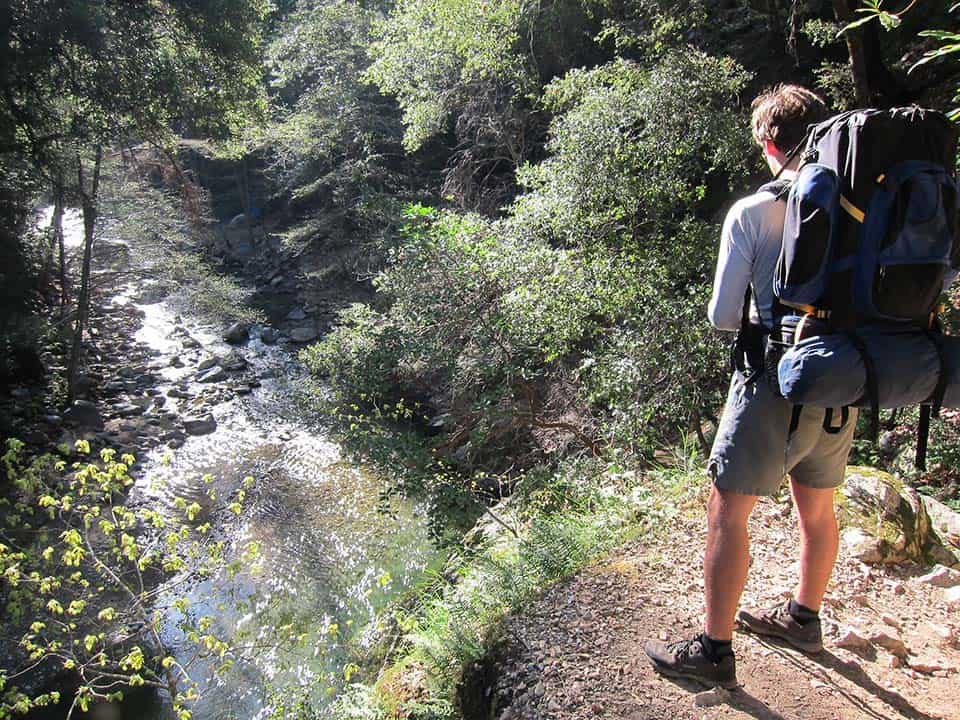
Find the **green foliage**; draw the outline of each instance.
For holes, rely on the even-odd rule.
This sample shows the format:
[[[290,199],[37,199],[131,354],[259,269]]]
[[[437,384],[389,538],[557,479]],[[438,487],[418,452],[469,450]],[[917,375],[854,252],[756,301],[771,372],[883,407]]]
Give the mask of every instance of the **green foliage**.
[[[484,656],[504,615],[517,610],[555,581],[567,576],[622,539],[630,512],[628,508],[611,499],[606,505],[587,512],[539,516],[532,521],[519,539],[505,535],[459,569],[455,583],[442,582],[437,597],[430,600],[414,615],[400,619],[412,651],[412,660],[426,666],[429,684],[435,697],[452,700],[464,671]]]
[[[338,313],[338,324],[320,343],[307,347],[301,354],[301,359],[310,371],[324,377],[346,397],[379,399],[392,396],[399,380],[401,352],[397,330],[386,317],[366,305],[354,304]]]
[[[588,72],[575,72],[549,86],[547,99],[556,116],[550,147],[554,155],[520,175],[532,188],[516,202],[512,215],[501,221],[414,206],[407,211],[407,223],[374,284],[388,306],[385,311],[351,309],[336,330],[307,356],[314,368],[323,370],[343,397],[388,398],[391,382],[398,393],[454,408],[453,432],[465,442],[467,464],[502,458],[507,446],[512,460],[527,455],[529,460],[557,444],[558,436],[595,453],[605,439],[647,453],[717,400],[722,386],[723,350],[701,318],[709,286],[717,227],[688,215],[718,178],[739,177],[746,169],[749,148],[745,126],[728,104],[747,77],[735,64],[694,53],[667,54],[652,71],[622,61]]]
[[[652,69],[622,60],[591,70],[575,70],[546,88],[545,103],[558,116],[551,127],[550,158],[540,164],[524,166],[518,177],[529,192],[518,199],[514,210],[516,223],[565,243],[603,242],[609,244],[635,243],[642,246],[640,235],[664,228],[681,212],[690,212],[705,195],[712,176],[741,176],[748,166],[752,150],[743,120],[736,110],[735,98],[750,76],[731,60],[712,58],[690,49],[669,53]]]
[[[231,2],[227,1],[130,3],[111,0],[89,0],[68,5],[17,1],[7,9],[6,29],[18,42],[3,42],[4,91],[0,96],[0,147],[4,151],[21,150],[41,165],[58,143],[66,139],[82,142],[109,142],[134,134],[156,140],[168,137],[174,121],[188,122],[202,132],[224,134],[236,132],[244,121],[260,109],[259,31],[267,7],[263,1]]]
[[[532,77],[517,47],[521,41],[521,26],[528,13],[537,13],[537,7],[514,0],[498,0],[484,5],[466,0],[407,0],[399,3],[381,30],[380,39],[370,48],[375,60],[366,74],[382,91],[396,96],[402,109],[405,127],[404,146],[409,150],[419,148],[431,137],[445,130],[447,119],[459,108],[469,104],[469,95],[488,84],[505,86],[508,95],[522,95],[531,89]]]
[[[105,235],[120,239],[137,259],[137,267],[131,271],[144,280],[151,280],[169,292],[168,301],[180,311],[209,322],[231,323],[237,321],[256,322],[264,320],[262,314],[250,308],[247,302],[248,293],[236,279],[214,271],[202,251],[203,246],[211,241],[212,223],[207,214],[206,197],[184,197],[183,187],[179,193],[171,188],[150,184],[141,167],[127,160],[105,165],[100,213]]]
[[[262,139],[267,143],[276,190],[287,198],[298,214],[350,211],[364,230],[372,230],[386,223],[390,204],[382,200],[402,193],[407,180],[400,158],[402,130],[398,108],[361,77],[370,62],[367,55],[375,23],[384,16],[379,6],[340,1],[301,0],[285,15],[268,48],[268,61],[273,77],[275,116]]]
[[[862,15],[856,20],[847,24],[840,32],[847,32],[877,19],[883,29],[888,32],[900,28],[905,18],[917,3],[917,0],[912,0],[902,9],[897,12],[891,12],[884,7],[884,0],[864,0],[864,6],[855,10]],[[960,34],[952,30],[926,29],[918,32],[917,36],[923,38],[931,38],[938,41],[940,45],[923,53],[922,57],[909,68],[911,72],[916,68],[931,62],[960,53]],[[955,108],[949,114],[952,120],[960,120],[960,108]],[[954,14],[960,7],[960,2],[949,6],[948,14]],[[957,87],[953,102],[960,102],[960,87]]]
[[[374,61],[364,76],[386,93],[396,98],[403,113],[404,145],[409,151],[426,149],[429,140],[456,137],[456,148],[447,158],[442,195],[463,208],[494,214],[515,192],[513,173],[521,163],[540,152],[545,119],[537,106],[543,84],[573,66],[596,63],[601,52],[593,38],[600,25],[580,0],[565,0],[546,4],[499,0],[483,4],[462,0],[410,0],[399,3],[379,30],[378,41],[370,48]]]
[[[692,36],[699,35],[710,27],[712,18],[710,11],[717,12],[701,0],[635,0],[631,2],[620,2],[616,0],[592,0],[587,4],[602,17],[603,29],[598,38],[602,43],[611,39],[619,51],[631,51],[647,59],[653,59],[674,48],[686,45]]]
[[[88,442],[77,441],[73,463],[49,456],[28,460],[23,457],[23,443],[8,439],[2,465],[6,480],[15,491],[12,498],[3,500],[0,533],[0,595],[10,631],[21,632],[22,667],[0,668],[0,717],[5,718],[60,701],[58,693],[28,695],[21,685],[39,665],[73,674],[79,684],[68,708],[86,711],[93,703],[122,701],[124,687],[150,686],[167,691],[180,720],[190,719],[189,705],[198,695],[198,682],[190,674],[190,667],[199,662],[224,670],[232,664],[234,651],[227,639],[216,634],[210,617],[195,614],[190,607],[189,588],[199,580],[233,574],[254,564],[259,550],[254,542],[238,550],[238,559],[232,559],[227,544],[211,529],[240,514],[252,478],[235,495],[219,503],[212,491],[205,507],[178,497],[170,514],[147,506],[131,507],[124,502],[135,479],[129,473],[136,459],[105,448],[95,457]],[[175,658],[161,636],[162,620],[176,608],[186,644]]]

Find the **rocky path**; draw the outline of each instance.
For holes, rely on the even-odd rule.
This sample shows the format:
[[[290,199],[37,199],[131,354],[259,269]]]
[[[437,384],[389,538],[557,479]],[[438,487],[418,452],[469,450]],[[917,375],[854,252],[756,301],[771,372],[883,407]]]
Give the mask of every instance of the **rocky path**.
[[[604,561],[551,588],[523,614],[509,621],[495,667],[496,679],[490,691],[495,719],[568,720],[594,718],[652,719],[755,718],[766,720],[960,719],[960,607],[949,605],[945,590],[921,579],[927,569],[914,565],[867,567],[842,550],[824,607],[826,649],[817,656],[805,655],[780,643],[738,633],[734,640],[741,689],[729,694],[663,678],[653,672],[641,650],[646,637],[683,637],[697,632],[703,608],[700,566],[705,538],[703,515],[673,521],[670,543],[630,543]],[[753,560],[744,603],[769,606],[786,598],[796,575],[798,538],[795,515],[788,503],[762,500],[752,518]]]

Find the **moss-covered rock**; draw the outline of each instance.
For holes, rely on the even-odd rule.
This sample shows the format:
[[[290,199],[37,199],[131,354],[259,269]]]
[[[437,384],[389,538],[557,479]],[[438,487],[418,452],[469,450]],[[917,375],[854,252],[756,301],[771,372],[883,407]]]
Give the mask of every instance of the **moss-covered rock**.
[[[841,523],[848,529],[844,534],[845,542],[857,540],[849,547],[862,562],[891,564],[912,561],[922,564],[940,563],[950,566],[960,565],[960,557],[935,531],[923,499],[915,490],[887,473],[868,467],[850,467],[847,473],[846,483],[837,491],[837,501]],[[863,532],[849,532],[855,528]]]
[[[944,548],[951,553],[955,562],[954,567],[960,564],[960,513],[956,512],[932,497],[924,496],[922,500],[927,513],[930,518],[933,531]]]

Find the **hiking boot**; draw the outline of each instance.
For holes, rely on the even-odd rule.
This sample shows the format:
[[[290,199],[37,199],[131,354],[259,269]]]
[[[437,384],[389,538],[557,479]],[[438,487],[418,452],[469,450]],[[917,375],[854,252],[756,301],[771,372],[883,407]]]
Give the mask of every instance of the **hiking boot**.
[[[708,657],[699,636],[692,639],[668,643],[649,639],[644,646],[644,650],[656,671],[666,676],[691,679],[711,688],[718,686],[728,689],[739,687],[736,678],[735,657],[731,654],[723,656],[717,663]]]
[[[752,613],[744,610],[739,611],[736,616],[737,625],[744,631],[780,638],[804,652],[817,653],[823,649],[821,623],[819,619],[813,619],[802,625],[789,613],[789,600],[783,604],[768,610],[759,610]]]

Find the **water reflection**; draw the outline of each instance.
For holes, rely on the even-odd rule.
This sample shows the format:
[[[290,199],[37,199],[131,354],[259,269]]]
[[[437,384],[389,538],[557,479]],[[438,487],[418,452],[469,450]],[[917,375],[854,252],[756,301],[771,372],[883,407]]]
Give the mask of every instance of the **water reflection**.
[[[338,446],[325,437],[311,418],[297,418],[292,392],[304,381],[288,353],[254,338],[242,349],[254,372],[263,378],[261,387],[251,395],[221,403],[212,410],[219,426],[213,434],[189,438],[170,460],[160,448],[149,457],[131,501],[174,512],[174,498],[183,497],[203,505],[211,488],[223,499],[238,491],[245,476],[257,478],[240,522],[230,532],[231,545],[238,549],[255,540],[261,547],[260,568],[201,583],[188,592],[191,612],[215,617],[214,629],[233,636],[238,644],[254,646],[227,674],[201,684],[201,699],[193,708],[196,720],[260,718],[269,711],[268,687],[303,689],[315,707],[329,701],[343,681],[345,647],[391,598],[416,583],[437,554],[429,541],[424,512],[412,502],[385,492],[385,481],[343,460]],[[169,356],[181,351],[174,314],[163,304],[141,305],[146,318],[137,338]],[[179,627],[180,613],[170,608],[163,629],[164,640],[174,648],[180,662],[188,663],[193,648]],[[230,349],[214,331],[187,324],[189,335],[200,344],[200,354],[224,354]],[[297,647],[272,648],[280,626],[288,627],[287,634],[304,636]],[[192,374],[189,368],[168,367],[162,372],[168,384],[182,383]],[[164,717],[165,710],[138,711],[137,717]],[[210,665],[194,667],[195,679],[209,673]],[[161,597],[159,605],[169,605],[171,597]]]

